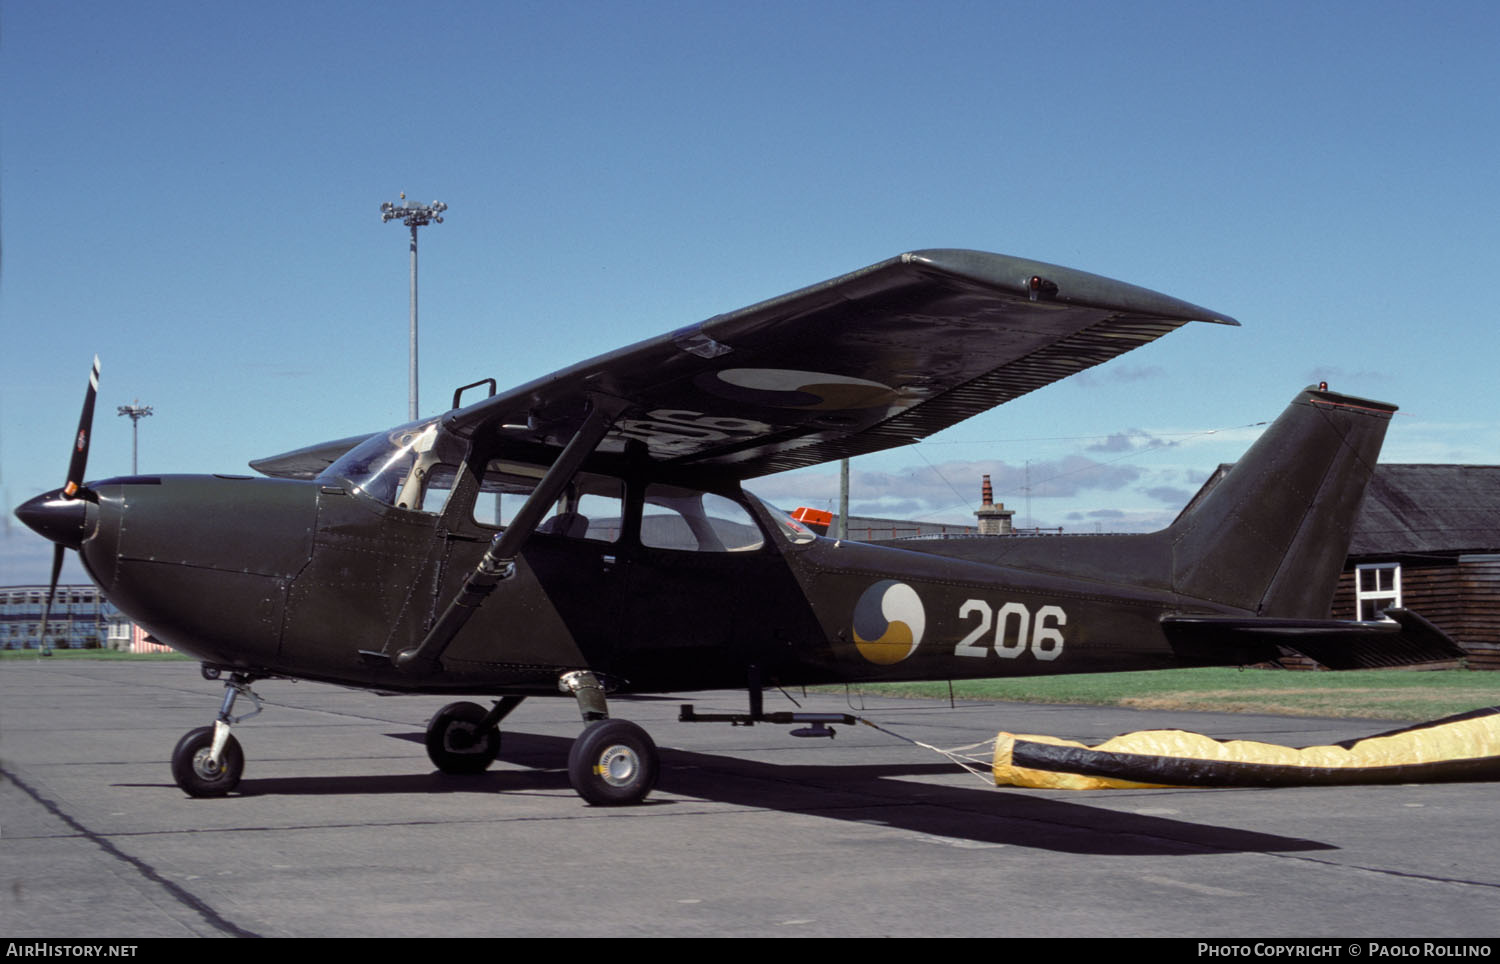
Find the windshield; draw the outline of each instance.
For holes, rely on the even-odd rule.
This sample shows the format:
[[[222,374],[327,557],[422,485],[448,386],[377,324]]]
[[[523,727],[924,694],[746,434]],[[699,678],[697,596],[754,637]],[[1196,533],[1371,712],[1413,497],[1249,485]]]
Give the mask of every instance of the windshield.
[[[372,436],[342,456],[318,476],[319,481],[335,480],[350,483],[358,490],[384,503],[394,505],[404,501],[409,503],[401,507],[418,507],[415,501],[400,499],[414,465],[420,465],[419,479],[437,461],[433,452],[439,436],[437,418],[405,424],[391,431]]]

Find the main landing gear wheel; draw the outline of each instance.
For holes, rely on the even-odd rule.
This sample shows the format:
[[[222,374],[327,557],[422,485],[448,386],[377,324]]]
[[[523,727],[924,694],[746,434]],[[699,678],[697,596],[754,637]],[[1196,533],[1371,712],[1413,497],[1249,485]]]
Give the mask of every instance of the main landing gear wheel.
[[[425,742],[429,758],[440,771],[451,774],[474,774],[482,772],[497,758],[500,747],[500,731],[495,725],[481,731],[480,725],[488,714],[484,708],[472,702],[457,702],[444,707],[429,721]]]
[[[244,755],[236,738],[230,734],[224,745],[219,762],[215,764],[210,758],[214,734],[214,726],[205,726],[190,731],[179,741],[172,755],[172,771],[175,781],[185,792],[194,797],[213,797],[226,795],[238,786],[244,767]]]
[[[638,726],[626,720],[607,719],[591,723],[574,742],[570,750],[568,768],[571,785],[586,802],[599,806],[631,805],[643,801],[656,782],[659,765],[658,751],[648,734]]]

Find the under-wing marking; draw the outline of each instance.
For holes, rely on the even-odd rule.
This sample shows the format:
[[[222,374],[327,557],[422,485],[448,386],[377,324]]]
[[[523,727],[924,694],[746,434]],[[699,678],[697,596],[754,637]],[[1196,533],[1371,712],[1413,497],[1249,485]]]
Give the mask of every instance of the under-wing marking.
[[[888,385],[870,380],[819,372],[778,369],[758,369],[740,368],[708,373],[695,381],[698,387],[726,399],[781,409],[812,409],[830,411],[873,408],[892,405],[899,397],[898,392]]]
[[[766,435],[776,430],[774,426],[760,421],[722,416],[710,416],[697,412],[667,409],[649,412],[642,419],[622,419],[612,433],[620,437],[637,439],[645,442],[651,452],[659,457],[694,451],[708,443],[723,443]]]

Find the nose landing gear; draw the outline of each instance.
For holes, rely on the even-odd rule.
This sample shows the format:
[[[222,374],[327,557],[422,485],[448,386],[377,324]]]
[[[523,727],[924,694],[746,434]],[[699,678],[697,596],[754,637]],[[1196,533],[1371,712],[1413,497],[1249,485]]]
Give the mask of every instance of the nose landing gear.
[[[244,758],[240,745],[221,723],[210,726],[198,727],[184,735],[173,751],[172,768],[174,779],[185,792],[194,797],[223,796],[235,789],[243,772]],[[214,746],[216,734],[221,731],[225,733],[225,738],[219,748]]]
[[[226,795],[237,787],[243,772],[244,754],[238,742],[231,732],[232,726],[261,712],[261,700],[250,687],[255,678],[247,674],[235,673],[225,683],[225,696],[215,723],[211,726],[200,727],[186,733],[173,751],[171,766],[175,782],[189,795],[195,797],[213,797]],[[255,710],[236,717],[231,713],[239,695],[246,695],[254,704]]]

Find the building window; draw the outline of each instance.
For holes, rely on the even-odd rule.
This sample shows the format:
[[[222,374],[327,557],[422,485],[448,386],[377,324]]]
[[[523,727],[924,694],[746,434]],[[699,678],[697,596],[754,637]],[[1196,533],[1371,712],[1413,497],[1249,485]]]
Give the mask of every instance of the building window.
[[[1399,563],[1360,565],[1356,567],[1356,606],[1359,620],[1364,621],[1390,620],[1382,615],[1386,609],[1402,607],[1400,571]]]

